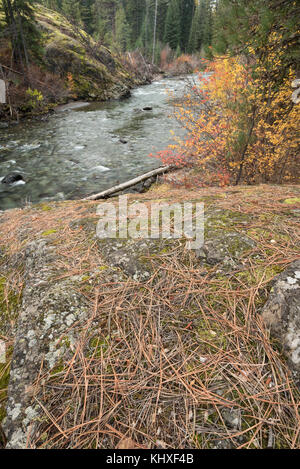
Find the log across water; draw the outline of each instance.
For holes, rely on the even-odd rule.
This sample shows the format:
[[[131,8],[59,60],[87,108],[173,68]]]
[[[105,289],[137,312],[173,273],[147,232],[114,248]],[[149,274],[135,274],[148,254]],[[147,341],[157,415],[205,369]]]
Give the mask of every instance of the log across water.
[[[84,200],[97,200],[107,198],[116,193],[131,187],[137,184],[154,176],[159,176],[157,175],[163,174],[169,171],[174,168],[171,166],[164,166],[151,171],[121,184],[115,186],[109,189],[85,198]]]

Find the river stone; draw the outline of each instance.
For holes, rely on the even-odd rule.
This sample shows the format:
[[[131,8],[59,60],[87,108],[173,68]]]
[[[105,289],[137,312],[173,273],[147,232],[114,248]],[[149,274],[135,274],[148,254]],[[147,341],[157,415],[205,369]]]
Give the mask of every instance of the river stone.
[[[8,174],[3,178],[1,182],[4,184],[9,184],[9,185],[19,181],[24,181],[24,180],[23,176],[19,173],[13,172]]]
[[[300,380],[300,259],[293,263],[283,272],[276,277],[270,296],[262,311],[262,317],[264,322],[270,330],[271,334],[279,340],[288,359],[288,362],[297,380]]]

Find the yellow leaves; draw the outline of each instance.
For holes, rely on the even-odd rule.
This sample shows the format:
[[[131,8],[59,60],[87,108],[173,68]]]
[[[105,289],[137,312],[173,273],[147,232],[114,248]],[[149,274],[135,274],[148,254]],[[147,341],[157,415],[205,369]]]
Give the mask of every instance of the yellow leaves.
[[[175,116],[187,130],[189,136],[183,141],[175,138],[176,143],[169,148],[178,154],[192,155],[197,166],[221,167],[233,175],[239,173],[242,161],[244,178],[252,182],[256,180],[278,180],[277,174],[294,174],[291,169],[297,158],[298,143],[296,137],[300,124],[300,118],[296,108],[291,106],[291,82],[294,76],[290,70],[287,78],[275,92],[268,78],[267,66],[272,70],[281,66],[281,54],[276,55],[269,53],[268,64],[259,64],[253,75],[249,68],[236,58],[226,57],[217,60],[209,65],[210,78],[205,74],[199,75],[199,84],[192,87],[180,103],[176,103]]]

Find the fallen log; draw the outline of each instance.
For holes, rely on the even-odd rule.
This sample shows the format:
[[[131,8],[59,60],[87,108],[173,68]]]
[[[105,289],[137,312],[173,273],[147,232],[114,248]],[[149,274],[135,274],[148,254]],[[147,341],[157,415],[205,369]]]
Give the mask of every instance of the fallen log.
[[[82,199],[84,200],[97,200],[107,198],[112,195],[135,185],[145,180],[150,178],[164,173],[169,171],[174,168],[171,165],[167,166],[161,167],[146,173],[133,179],[126,182],[120,184],[109,189]]]

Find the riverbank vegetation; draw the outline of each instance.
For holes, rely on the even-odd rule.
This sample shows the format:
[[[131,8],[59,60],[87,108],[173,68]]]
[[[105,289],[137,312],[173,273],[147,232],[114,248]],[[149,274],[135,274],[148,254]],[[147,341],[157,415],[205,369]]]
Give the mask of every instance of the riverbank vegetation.
[[[187,130],[187,137],[183,139],[176,139],[176,143],[157,155],[167,164],[197,168],[202,175],[194,176],[196,183],[205,184],[216,183],[223,185],[245,183],[295,181],[299,175],[299,141],[296,136],[300,126],[299,105],[292,101],[292,82],[296,79],[299,72],[299,64],[297,56],[299,52],[299,30],[296,19],[298,7],[296,2],[279,2],[275,0],[264,2],[253,1],[250,8],[245,0],[238,4],[229,0],[221,0],[216,11],[213,45],[211,52],[213,59],[206,63],[205,71],[200,73],[197,80],[189,84],[188,90],[182,100],[174,104],[175,116]]]

